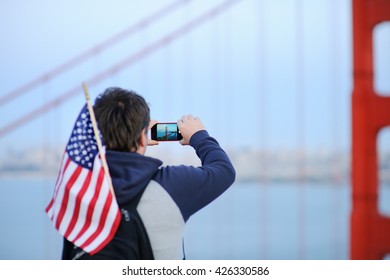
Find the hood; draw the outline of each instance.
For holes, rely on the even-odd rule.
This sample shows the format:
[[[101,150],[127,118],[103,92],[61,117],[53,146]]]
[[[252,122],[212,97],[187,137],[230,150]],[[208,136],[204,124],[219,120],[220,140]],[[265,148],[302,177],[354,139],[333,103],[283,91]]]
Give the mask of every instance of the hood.
[[[137,195],[141,191],[145,188],[153,176],[162,164],[161,160],[135,153],[122,152],[110,151],[106,151],[106,157],[117,201],[119,205],[126,203]]]

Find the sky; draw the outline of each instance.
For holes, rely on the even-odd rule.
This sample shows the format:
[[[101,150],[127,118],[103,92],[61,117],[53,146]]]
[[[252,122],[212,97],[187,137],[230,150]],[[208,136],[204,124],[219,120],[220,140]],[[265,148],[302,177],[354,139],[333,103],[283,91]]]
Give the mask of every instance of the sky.
[[[94,55],[71,69],[30,90],[6,104],[0,105],[0,129],[30,112],[78,87],[80,92],[41,116],[30,121],[0,138],[0,155],[9,149],[19,149],[40,146],[63,146],[67,140],[75,119],[84,102],[81,84],[86,81],[93,99],[108,86],[118,86],[133,90],[144,96],[151,107],[151,118],[165,122],[175,122],[184,114],[190,113],[201,118],[211,135],[215,136],[224,147],[235,149],[288,150],[293,149],[313,151],[321,150],[341,152],[348,152],[350,148],[350,101],[352,89],[351,0],[243,0],[231,1],[225,9],[211,18],[199,21],[203,14],[226,1],[188,0],[177,4],[171,12],[146,25],[111,47],[95,51]],[[0,0],[0,39],[0,97],[45,74],[165,7],[177,2],[173,0],[145,1],[124,0],[106,1],[45,0],[25,1]],[[384,23],[374,31],[375,67],[376,72],[375,87],[382,94],[390,94],[390,23]],[[385,129],[378,140],[381,148],[390,150],[390,131]],[[95,77],[109,69],[113,69],[105,79],[93,83]],[[111,68],[127,60],[126,67]]]
[[[32,118],[0,138],[0,165],[8,158],[10,149],[16,156],[31,149],[64,149],[75,120],[85,101],[81,82],[86,81],[93,99],[109,86],[118,86],[133,90],[145,97],[151,109],[151,117],[162,122],[176,122],[184,113],[199,116],[208,130],[228,152],[276,151],[282,153],[292,151],[323,153],[350,154],[351,130],[352,59],[351,0],[182,0],[113,0],[107,1],[77,0],[0,0],[0,98],[36,79],[44,76],[47,80],[6,104],[0,104],[0,132],[7,125],[59,98],[73,95],[36,118]],[[318,206],[325,205],[325,214],[337,216],[335,228],[331,226],[327,230],[338,230],[340,217],[338,201],[340,188],[332,188],[331,198],[323,195],[318,200],[310,195],[314,189],[322,194],[323,188],[300,188],[296,195],[283,195],[283,189],[276,188],[257,188],[257,196],[252,196],[244,203],[248,207],[257,207],[249,213],[259,213],[261,222],[285,220],[285,212],[279,210],[293,205],[290,215],[301,209],[302,196],[310,207],[304,216],[318,222]],[[374,30],[375,89],[379,94],[390,95],[390,23],[383,23]],[[44,185],[29,178],[19,184],[3,183],[2,190],[11,195],[2,195],[5,205],[11,205],[23,190],[36,196],[35,202],[46,206],[49,196],[43,191],[49,188],[51,196],[52,185]],[[92,49],[92,55],[60,75],[51,76],[52,70]],[[185,150],[194,157],[192,149],[178,149],[178,143],[164,143],[147,149],[175,154]],[[135,26],[132,33],[108,48],[94,49],[98,45],[117,34]],[[390,153],[390,128],[379,133],[378,148]],[[227,200],[230,210],[244,209],[237,199],[245,199],[239,196]],[[169,11],[152,21],[143,21],[166,7],[171,7]],[[38,236],[44,238],[45,250],[53,249],[46,233]],[[5,233],[20,242],[12,226]],[[207,216],[213,224],[221,212]],[[17,214],[5,216],[14,223],[23,221],[12,217]],[[270,235],[261,242],[280,240]],[[390,205],[382,191],[382,205]],[[244,169],[253,163],[245,158]],[[332,200],[331,212],[326,205],[328,199]],[[266,216],[273,213],[279,215],[275,219]],[[251,226],[262,228],[251,220]],[[39,215],[37,211],[30,211],[33,216]],[[298,246],[300,239],[291,242]],[[295,189],[287,187],[288,194]],[[209,14],[216,7],[222,8]],[[291,235],[299,234],[303,228]]]

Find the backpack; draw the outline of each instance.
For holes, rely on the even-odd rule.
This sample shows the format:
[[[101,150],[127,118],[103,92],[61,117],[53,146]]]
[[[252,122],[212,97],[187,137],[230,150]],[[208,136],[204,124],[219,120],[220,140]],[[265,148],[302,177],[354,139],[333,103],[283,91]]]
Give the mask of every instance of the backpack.
[[[125,260],[137,259],[144,260],[152,260],[154,258],[147,232],[136,208],[144,191],[141,191],[135,198],[120,207],[122,216],[120,224],[114,238],[101,250],[92,256],[64,238],[64,243],[62,259],[75,260]]]

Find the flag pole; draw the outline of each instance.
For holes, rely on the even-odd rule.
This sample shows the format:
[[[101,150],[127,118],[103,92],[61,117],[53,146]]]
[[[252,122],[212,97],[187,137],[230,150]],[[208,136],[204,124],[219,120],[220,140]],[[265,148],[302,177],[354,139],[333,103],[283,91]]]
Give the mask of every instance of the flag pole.
[[[83,88],[87,104],[88,109],[89,111],[92,124],[98,148],[99,153],[104,171],[106,175],[107,179],[112,195],[115,197],[115,194],[111,179],[109,172],[108,166],[106,160],[101,141],[100,136],[98,129],[96,120],[92,105],[90,99],[89,92],[86,84],[83,81]]]

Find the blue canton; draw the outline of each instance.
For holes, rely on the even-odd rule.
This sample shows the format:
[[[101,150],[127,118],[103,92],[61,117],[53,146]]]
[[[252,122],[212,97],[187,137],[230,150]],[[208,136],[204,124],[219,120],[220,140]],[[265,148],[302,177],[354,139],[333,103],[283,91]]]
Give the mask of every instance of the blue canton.
[[[95,157],[98,153],[98,149],[96,141],[94,134],[91,120],[87,105],[85,105],[81,111],[77,119],[70,137],[66,150],[71,160],[85,168],[92,170]]]

